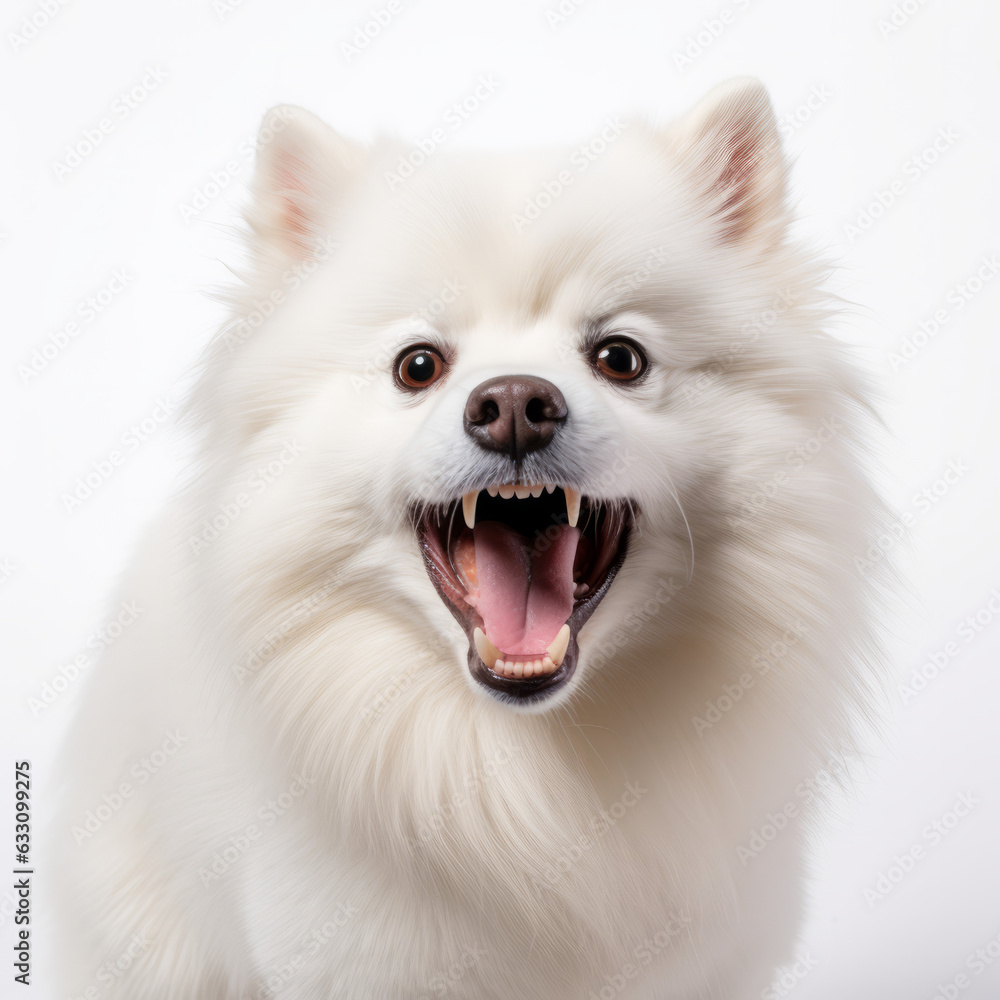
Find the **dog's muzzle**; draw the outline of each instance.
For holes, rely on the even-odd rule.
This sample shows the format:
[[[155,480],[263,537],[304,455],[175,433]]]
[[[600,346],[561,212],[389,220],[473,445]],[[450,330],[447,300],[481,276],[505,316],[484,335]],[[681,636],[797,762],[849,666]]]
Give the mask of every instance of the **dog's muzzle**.
[[[569,411],[563,395],[552,382],[531,376],[515,375],[485,380],[470,393],[464,412],[464,429],[484,450],[505,455],[517,472],[511,482],[485,482],[443,503],[410,508],[428,575],[448,608],[463,627],[469,639],[469,668],[474,678],[501,700],[523,703],[545,699],[566,684],[578,663],[578,633],[600,603],[625,559],[629,534],[635,517],[635,504],[624,498],[605,500],[589,497],[580,484],[521,479],[524,455],[545,450],[568,423]]]

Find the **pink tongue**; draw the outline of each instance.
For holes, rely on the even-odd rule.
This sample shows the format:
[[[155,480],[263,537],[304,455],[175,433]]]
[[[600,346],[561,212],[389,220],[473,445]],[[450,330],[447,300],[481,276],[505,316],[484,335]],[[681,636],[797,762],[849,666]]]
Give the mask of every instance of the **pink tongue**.
[[[476,523],[474,530],[475,557],[479,594],[474,606],[482,617],[487,638],[503,653],[542,656],[570,615],[574,601],[573,570],[580,530],[564,525],[555,526],[545,535],[540,536],[534,550],[525,538],[500,522]]]

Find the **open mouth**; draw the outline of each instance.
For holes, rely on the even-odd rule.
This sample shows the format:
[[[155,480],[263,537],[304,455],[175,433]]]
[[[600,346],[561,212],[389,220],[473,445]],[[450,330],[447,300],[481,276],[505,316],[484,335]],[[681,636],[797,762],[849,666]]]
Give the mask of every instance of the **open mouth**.
[[[442,598],[469,636],[469,668],[475,678],[499,697],[525,703],[550,696],[567,682],[575,670],[578,655],[577,634],[605,595],[625,556],[635,506],[625,500],[597,501],[568,486],[518,483],[493,485],[413,514],[427,572]]]

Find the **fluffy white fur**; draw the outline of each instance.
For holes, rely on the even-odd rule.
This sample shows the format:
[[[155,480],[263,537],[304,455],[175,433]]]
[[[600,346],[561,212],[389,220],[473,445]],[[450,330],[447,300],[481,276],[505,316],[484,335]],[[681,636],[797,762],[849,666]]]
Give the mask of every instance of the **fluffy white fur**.
[[[823,268],[789,240],[784,161],[768,96],[754,80],[727,84],[666,130],[632,124],[582,171],[566,149],[528,155],[437,151],[399,186],[386,179],[407,149],[389,142],[363,150],[300,109],[276,109],[265,122],[250,220],[251,261],[230,322],[211,347],[189,413],[201,447],[192,481],[151,530],[120,595],[145,609],[91,678],[66,758],[67,796],[60,826],[63,933],[61,996],[138,1000],[510,998],[751,999],[793,951],[801,909],[804,823],[812,813],[799,784],[847,753],[870,696],[872,592],[854,564],[882,515],[856,455],[867,409],[860,381],[824,328]],[[631,497],[641,511],[625,565],[579,638],[580,665],[565,691],[529,711],[499,703],[472,681],[467,640],[428,580],[406,512],[411,503],[449,501],[481,473],[487,460],[461,428],[467,393],[484,379],[507,372],[542,376],[560,386],[571,412],[555,461],[593,497]],[[649,379],[628,391],[598,380],[577,348],[583,328],[596,320],[631,334],[651,360]],[[453,346],[457,360],[446,381],[415,397],[399,392],[390,374],[398,350],[431,337]],[[790,801],[797,815],[754,859],[737,849]],[[573,181],[528,225],[514,219],[564,169]],[[135,766],[174,731],[185,741],[147,780]],[[84,820],[125,782],[131,791],[92,834]],[[698,725],[728,686],[742,695],[713,725]],[[107,970],[128,953],[128,970]]]

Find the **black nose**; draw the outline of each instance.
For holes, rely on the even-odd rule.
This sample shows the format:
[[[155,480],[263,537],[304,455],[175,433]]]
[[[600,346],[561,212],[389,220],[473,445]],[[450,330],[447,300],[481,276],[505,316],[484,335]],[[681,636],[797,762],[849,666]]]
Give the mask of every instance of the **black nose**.
[[[564,397],[557,387],[545,379],[523,375],[496,377],[483,382],[472,391],[466,404],[464,421],[465,431],[485,449],[505,452],[518,463],[526,453],[545,447],[551,441],[556,425],[566,419],[568,410]]]

